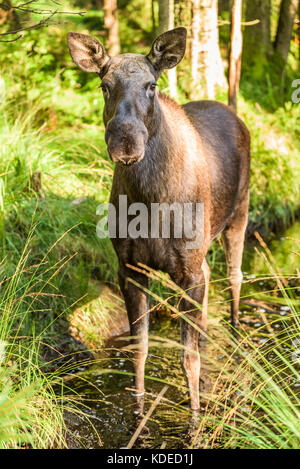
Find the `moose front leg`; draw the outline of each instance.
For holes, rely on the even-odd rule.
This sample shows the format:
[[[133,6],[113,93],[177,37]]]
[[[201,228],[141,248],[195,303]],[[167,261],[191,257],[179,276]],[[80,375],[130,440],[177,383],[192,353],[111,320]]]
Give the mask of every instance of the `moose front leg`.
[[[181,355],[181,360],[184,373],[186,377],[189,389],[190,395],[190,405],[192,410],[196,410],[200,408],[199,391],[200,369],[200,357],[198,349],[199,334],[195,328],[191,325],[184,319],[181,319],[181,342],[183,349]],[[188,315],[189,320],[191,315]]]
[[[191,409],[196,410],[200,408],[199,391],[200,369],[199,340],[199,329],[206,329],[206,311],[201,310],[196,308],[195,304],[191,303],[187,298],[181,301],[181,311],[185,312],[184,317],[181,318],[181,336],[182,352],[181,357],[183,369],[186,377],[190,393],[190,403]],[[192,279],[185,279],[184,284],[180,286],[185,290],[187,294],[202,306],[205,293],[205,274],[203,268],[200,274]]]
[[[124,297],[130,326],[131,341],[134,346],[133,356],[135,376],[135,387],[138,394],[144,394],[144,377],[145,363],[148,351],[148,295],[140,288],[131,282],[132,281],[146,288],[148,287],[148,279],[143,275],[136,274],[134,271],[128,268],[123,268],[119,267],[119,285]]]

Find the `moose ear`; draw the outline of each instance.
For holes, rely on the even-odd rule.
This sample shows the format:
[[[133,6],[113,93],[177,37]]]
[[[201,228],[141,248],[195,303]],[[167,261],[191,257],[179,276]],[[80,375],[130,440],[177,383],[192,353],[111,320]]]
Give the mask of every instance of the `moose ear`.
[[[107,54],[102,44],[97,40],[88,35],[77,33],[71,32],[67,34],[67,39],[70,52],[72,58],[76,65],[84,71],[87,72],[92,72],[99,73],[100,75],[110,58]]]
[[[152,45],[151,51],[147,56],[148,59],[152,64],[156,71],[160,73],[165,69],[169,69],[174,67],[180,62],[184,55],[186,46],[186,37],[187,33],[186,29],[182,27],[178,27],[178,28],[168,31],[162,34],[156,38]]]

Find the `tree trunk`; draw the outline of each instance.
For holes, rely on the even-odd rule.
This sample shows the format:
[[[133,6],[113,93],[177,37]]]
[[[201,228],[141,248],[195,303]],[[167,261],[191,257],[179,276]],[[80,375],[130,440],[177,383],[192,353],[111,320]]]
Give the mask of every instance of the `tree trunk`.
[[[274,46],[277,53],[279,53],[282,58],[284,64],[286,64],[290,46],[290,42],[292,35],[293,27],[297,11],[298,5],[298,0],[281,0],[280,11],[278,24],[276,37]]]
[[[151,0],[151,10],[152,26],[152,30],[153,36],[156,30],[156,26],[155,9],[154,0]]]
[[[161,34],[167,30],[168,30],[169,22],[169,0],[159,0],[159,17],[158,34]]]
[[[271,51],[270,22],[271,7],[270,0],[247,0],[246,3],[245,17],[246,21],[260,20],[257,24],[246,26],[244,34],[244,53],[247,64],[251,65],[256,64],[262,71],[264,62],[267,60],[267,53]]]
[[[107,31],[107,44],[108,54],[112,56],[120,54],[120,47],[119,30],[118,19],[117,0],[104,0],[104,7],[103,5],[104,13],[104,25]]]
[[[234,0],[231,19],[231,42],[230,49],[229,72],[229,84],[228,103],[236,112],[237,108],[236,98],[239,91],[239,85],[241,70],[242,44],[242,32],[241,28],[242,12],[242,0]]]
[[[200,44],[199,40],[200,36],[200,0],[193,0],[192,5],[192,27],[191,50],[191,66],[192,86],[190,96],[191,99],[196,99],[200,89],[199,59],[200,49]]]
[[[174,28],[174,0],[159,0],[159,35],[166,31]],[[172,98],[177,99],[177,78],[176,67],[167,71],[167,73],[169,84],[169,93]]]
[[[6,1],[2,3],[0,10],[0,25],[3,24],[9,24],[9,29],[12,30],[16,30],[21,28],[21,26],[19,16],[15,9],[13,8],[10,0],[4,0]]]
[[[175,10],[176,24],[186,26],[187,24],[187,39],[185,57],[187,61],[191,61],[191,48],[192,44],[191,37],[191,30],[188,26],[192,24],[192,8],[193,0],[175,0]]]
[[[217,0],[193,0],[192,43],[192,87],[191,98],[204,97],[211,99],[215,98],[216,91],[217,87],[222,87],[227,89],[227,83],[224,72],[224,68],[221,57],[219,46],[218,17]]]

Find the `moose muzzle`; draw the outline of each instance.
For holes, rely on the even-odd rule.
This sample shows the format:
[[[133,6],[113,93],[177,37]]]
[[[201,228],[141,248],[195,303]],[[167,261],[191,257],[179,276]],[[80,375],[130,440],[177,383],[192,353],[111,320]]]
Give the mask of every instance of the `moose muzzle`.
[[[109,121],[106,128],[105,139],[109,155],[113,162],[120,162],[126,165],[130,165],[139,161],[144,157],[145,147],[148,137],[148,132],[143,122],[136,118],[132,118],[125,121],[121,118],[117,116]]]

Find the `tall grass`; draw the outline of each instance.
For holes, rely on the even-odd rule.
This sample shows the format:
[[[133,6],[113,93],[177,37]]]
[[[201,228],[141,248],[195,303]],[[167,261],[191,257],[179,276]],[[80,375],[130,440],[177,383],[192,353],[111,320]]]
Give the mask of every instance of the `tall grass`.
[[[35,336],[33,323],[30,319],[34,311],[37,311],[37,304],[47,295],[44,291],[47,284],[38,277],[38,266],[28,266],[28,259],[29,255],[28,246],[30,242],[31,233],[13,274],[2,279],[0,286],[1,295],[0,300],[0,448],[16,448],[23,447],[41,448],[60,447],[65,446],[63,428],[62,408],[52,388],[53,376],[43,373],[41,369],[39,346],[42,340],[42,334]],[[21,281],[25,272],[31,273],[26,282]],[[31,321],[31,328],[23,327]],[[49,280],[51,277],[51,272],[49,272]]]
[[[210,349],[215,351],[214,356],[221,355],[223,359],[221,364],[209,355],[201,349],[201,359],[210,363],[216,377],[209,391],[201,392],[202,404],[198,427],[194,431],[194,435],[190,443],[191,447],[214,448],[281,449],[298,449],[300,444],[300,372],[299,368],[300,346],[300,324],[299,301],[295,295],[300,280],[299,273],[283,275],[265,243],[260,238],[263,248],[259,253],[268,271],[267,277],[269,282],[275,282],[276,288],[272,291],[258,293],[258,295],[271,300],[273,304],[284,305],[289,308],[289,314],[285,316],[276,315],[269,318],[262,309],[261,314],[262,325],[252,332],[241,329],[238,341],[234,340],[227,325],[218,324],[218,339],[211,330],[206,335]],[[178,299],[183,297],[188,298],[188,293],[178,288],[168,277],[141,264],[140,268],[150,279],[158,281],[170,290],[168,296],[164,298],[148,290],[157,304],[167,306],[174,317],[180,317],[189,322],[188,318],[180,312],[176,304]],[[158,339],[160,347],[166,346],[181,347],[164,338]],[[202,307],[192,299],[193,306],[198,309]],[[169,380],[160,380],[168,384]],[[256,281],[261,282],[259,276]]]
[[[277,346],[268,344],[263,347],[255,347],[245,339],[243,344],[235,353],[242,353],[243,359],[241,364],[230,378],[213,403],[213,410],[209,410],[202,423],[199,433],[205,426],[212,428],[211,434],[204,445],[210,448],[219,447],[228,448],[273,449],[298,449],[300,444],[300,429],[299,425],[300,411],[300,397],[295,385],[299,384],[300,377],[299,370],[291,358],[300,351],[288,341],[285,333],[281,337],[277,337]],[[299,337],[299,330],[297,333],[293,332],[293,337]],[[288,344],[288,351],[283,348],[284,343]],[[245,344],[247,348],[247,354],[243,353]],[[270,355],[274,356],[271,361]]]
[[[229,369],[234,369],[231,363],[236,362],[236,354],[240,355],[240,363],[232,373],[230,373],[216,399],[202,422],[199,432],[207,425],[212,426],[213,430],[205,445],[211,448],[221,446],[227,448],[278,449],[299,449],[300,441],[300,372],[299,367],[300,345],[300,321],[299,302],[295,297],[294,292],[297,288],[288,285],[287,281],[276,264],[271,252],[260,238],[264,250],[261,254],[271,275],[276,281],[277,285],[276,294],[280,293],[280,297],[269,296],[273,303],[288,306],[290,312],[287,318],[279,318],[268,320],[267,315],[262,311],[263,327],[269,329],[269,337],[260,345],[252,341],[251,334],[241,334],[240,341],[229,358]],[[300,278],[298,273],[290,275],[290,279],[299,285]]]

